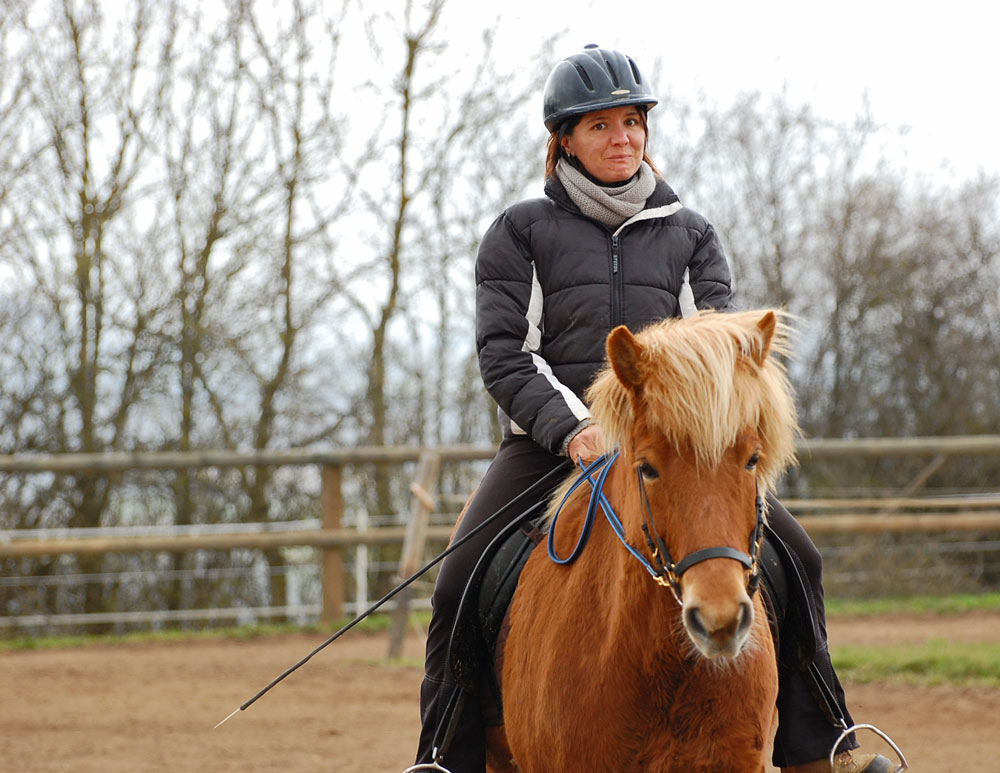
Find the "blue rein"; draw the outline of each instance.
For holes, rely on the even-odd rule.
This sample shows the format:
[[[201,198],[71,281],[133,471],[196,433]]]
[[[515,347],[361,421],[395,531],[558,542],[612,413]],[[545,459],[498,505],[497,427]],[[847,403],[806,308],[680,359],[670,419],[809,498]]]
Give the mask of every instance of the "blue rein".
[[[547,549],[550,559],[557,564],[564,565],[572,563],[578,558],[589,538],[599,504],[613,531],[624,546],[645,568],[654,579],[662,576],[662,570],[658,569],[626,540],[625,529],[621,521],[603,492],[604,483],[611,468],[620,455],[619,449],[615,449],[585,466],[580,462],[581,473],[566,494],[556,510],[549,528],[547,540]],[[577,488],[587,481],[591,486],[591,494],[582,530],[570,555],[564,558],[558,556],[554,543],[554,538],[557,521],[565,503]]]

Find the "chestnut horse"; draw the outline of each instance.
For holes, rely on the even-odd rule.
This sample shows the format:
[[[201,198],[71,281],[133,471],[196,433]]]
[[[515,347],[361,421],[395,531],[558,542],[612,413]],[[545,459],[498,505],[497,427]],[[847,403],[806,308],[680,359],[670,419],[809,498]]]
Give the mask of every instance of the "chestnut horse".
[[[778,311],[735,313],[701,312],[689,318],[660,322],[634,335],[621,326],[607,340],[608,367],[599,374],[586,398],[616,457],[601,468],[608,520],[598,518],[579,552],[593,482],[570,491],[572,480],[552,498],[553,553],[561,559],[578,552],[575,560],[559,563],[536,549],[526,563],[512,603],[501,673],[505,725],[490,732],[489,765],[492,771],[703,771],[764,772],[776,720],[777,673],[774,647],[760,593],[755,593],[764,495],[794,458],[796,415],[784,367],[773,355],[787,352],[787,329]]]

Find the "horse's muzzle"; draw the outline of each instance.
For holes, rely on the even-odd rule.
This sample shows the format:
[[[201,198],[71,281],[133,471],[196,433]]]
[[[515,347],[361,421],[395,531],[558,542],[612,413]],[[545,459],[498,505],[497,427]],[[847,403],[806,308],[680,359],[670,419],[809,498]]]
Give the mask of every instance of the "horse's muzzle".
[[[685,605],[683,612],[683,624],[688,635],[701,654],[708,658],[734,658],[741,652],[749,637],[754,618],[754,610],[751,600],[747,596],[733,605],[723,605],[703,606],[696,604]]]

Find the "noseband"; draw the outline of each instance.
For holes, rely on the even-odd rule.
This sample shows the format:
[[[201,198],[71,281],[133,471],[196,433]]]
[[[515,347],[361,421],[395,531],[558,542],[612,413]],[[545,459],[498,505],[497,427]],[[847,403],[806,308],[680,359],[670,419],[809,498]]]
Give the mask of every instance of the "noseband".
[[[660,586],[669,588],[679,605],[684,606],[681,597],[680,578],[690,568],[705,561],[717,558],[729,558],[737,561],[749,571],[747,593],[752,597],[760,583],[759,560],[760,548],[764,533],[764,504],[759,492],[755,498],[756,522],[750,537],[748,553],[729,546],[709,547],[692,552],[678,562],[673,560],[669,551],[653,524],[651,508],[641,472],[637,469],[637,482],[643,506],[643,519],[642,528],[650,554],[648,559],[626,540],[624,526],[604,494],[603,486],[610,469],[621,453],[617,449],[612,453],[601,457],[582,469],[581,474],[569,489],[556,511],[549,529],[547,546],[549,557],[558,564],[571,564],[580,554],[588,539],[599,504],[616,535],[625,547],[643,566]],[[591,485],[591,495],[582,531],[572,552],[567,558],[557,556],[554,545],[554,534],[558,516],[568,498],[584,481]]]

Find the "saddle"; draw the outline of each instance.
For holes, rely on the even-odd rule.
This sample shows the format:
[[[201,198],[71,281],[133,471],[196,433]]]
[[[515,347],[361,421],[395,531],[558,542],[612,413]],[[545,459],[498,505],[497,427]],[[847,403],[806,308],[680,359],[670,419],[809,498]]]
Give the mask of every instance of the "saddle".
[[[522,570],[534,548],[545,539],[547,533],[543,528],[544,516],[529,517],[521,516],[506,526],[488,546],[480,558],[465,588],[450,640],[448,658],[457,683],[468,693],[479,696],[481,710],[487,725],[502,725],[502,702],[499,678],[502,667],[503,644],[509,625],[508,611]]]
[[[521,572],[531,553],[548,536],[544,518],[522,516],[506,526],[489,545],[480,558],[465,588],[450,640],[448,657],[457,683],[464,690],[478,699],[486,725],[503,725],[503,709],[499,675],[502,670],[503,645],[509,626],[509,609]],[[770,527],[766,526],[759,561],[765,606],[779,662],[795,670],[806,670],[812,662],[817,648],[816,622],[804,570],[798,558]],[[778,631],[785,633],[783,643]]]

